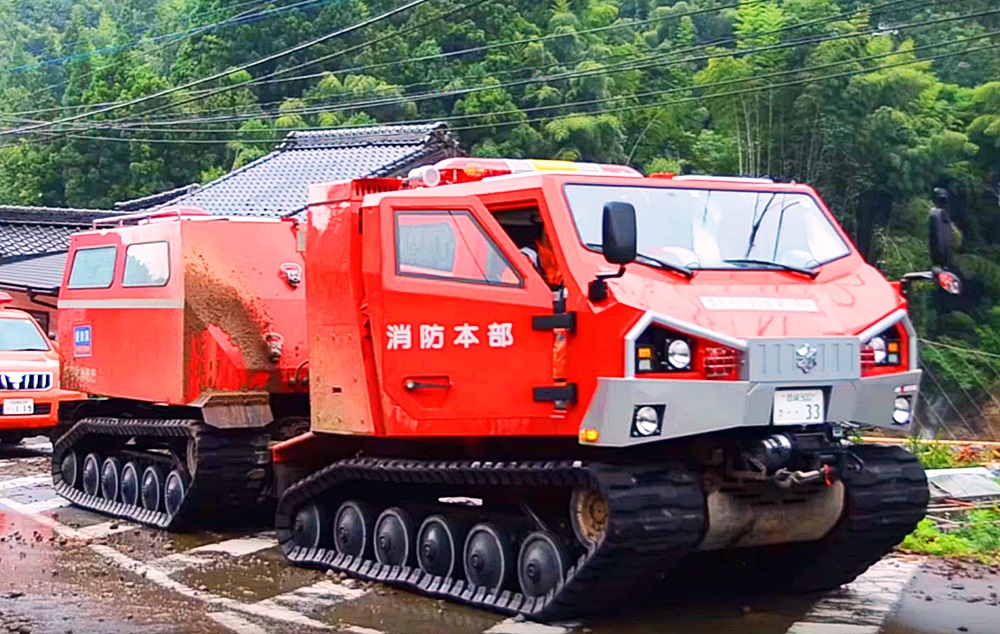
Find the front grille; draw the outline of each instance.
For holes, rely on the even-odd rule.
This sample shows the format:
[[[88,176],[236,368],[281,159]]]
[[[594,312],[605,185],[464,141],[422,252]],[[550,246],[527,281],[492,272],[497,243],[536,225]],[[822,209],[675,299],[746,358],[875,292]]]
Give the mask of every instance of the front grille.
[[[847,380],[859,379],[861,375],[861,346],[859,341],[852,337],[817,337],[813,338],[750,339],[748,354],[749,381],[785,382]]]
[[[40,403],[35,405],[33,414],[27,415],[29,416],[42,416],[50,414],[52,410],[52,405],[49,403]],[[0,417],[3,417],[2,410],[0,410]],[[26,415],[16,415],[19,416],[26,416]]]
[[[50,389],[53,385],[53,373],[48,372],[40,373],[17,373],[8,372],[4,373],[0,373],[0,391],[40,391]]]

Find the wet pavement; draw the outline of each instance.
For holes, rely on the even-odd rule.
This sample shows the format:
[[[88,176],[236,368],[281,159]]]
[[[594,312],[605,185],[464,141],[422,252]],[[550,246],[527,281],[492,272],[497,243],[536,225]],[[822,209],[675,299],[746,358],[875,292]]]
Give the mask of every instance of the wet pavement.
[[[849,586],[819,596],[720,597],[705,589],[666,590],[658,604],[637,612],[580,623],[542,626],[421,597],[387,587],[286,565],[271,532],[165,534],[70,507],[52,491],[48,453],[52,450],[43,439],[31,439],[23,447],[0,447],[0,633],[149,633],[238,634],[336,632],[359,634],[682,634],[936,634],[950,632],[1000,634],[1000,571],[904,556],[888,557]]]

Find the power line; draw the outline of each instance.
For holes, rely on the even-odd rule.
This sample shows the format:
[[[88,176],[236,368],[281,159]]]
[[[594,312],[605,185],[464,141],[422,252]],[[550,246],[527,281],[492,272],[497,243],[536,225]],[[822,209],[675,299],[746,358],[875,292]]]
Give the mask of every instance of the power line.
[[[900,55],[900,50],[887,53],[847,59],[803,68],[792,69],[693,86],[684,86],[633,94],[624,97],[632,99],[660,96],[697,89],[701,90],[787,76],[799,73],[819,71],[860,62],[877,60]],[[446,93],[432,93],[419,96],[407,95],[397,98],[338,104],[338,111],[392,106],[433,99],[460,96],[474,92],[504,88],[503,83],[490,86],[483,86]],[[623,98],[617,96],[524,108],[486,113],[482,116],[513,115],[572,107],[590,106]],[[141,127],[151,130],[200,133],[223,132],[233,132],[231,128],[215,130],[207,128],[197,129],[180,129],[168,127],[173,124],[198,123],[201,119],[190,119],[172,122],[146,123]],[[962,43],[972,42],[996,36],[999,32],[992,32],[963,40],[924,45],[910,49],[911,53]],[[276,113],[275,117],[290,114],[302,114],[332,111],[327,107],[318,107],[299,109]],[[733,56],[731,53],[676,60],[673,64],[682,64]],[[93,129],[107,129],[123,131],[135,127],[131,125],[117,126],[110,123]],[[458,115],[451,117],[438,117],[434,120],[461,120],[475,115]],[[236,120],[272,118],[267,116],[241,116]],[[226,121],[224,116],[207,121],[212,122]],[[752,54],[753,50],[747,49],[739,53]],[[855,37],[868,33],[850,34]],[[769,50],[768,46],[757,50]],[[1000,13],[999,8],[992,13]]]
[[[181,31],[136,40],[123,44],[38,61],[6,69],[1,72],[9,73],[61,64],[66,62],[130,50],[146,44],[150,44],[171,39],[184,39],[188,36],[216,30],[229,26],[249,24],[281,15],[309,5],[323,6],[341,0],[301,0],[294,4],[262,10],[258,14],[253,11],[247,12],[241,17],[230,18],[220,22],[207,23]],[[254,0],[250,2],[241,4],[263,4],[271,0]]]
[[[122,103],[97,109],[51,121],[37,123],[10,130],[0,131],[0,136],[18,134],[84,119],[129,107],[167,96],[205,83],[226,77],[235,72],[248,70],[280,59],[387,19],[412,8],[428,2],[428,0],[412,0],[407,3],[377,16],[271,55],[209,76]]]
[[[452,127],[452,131],[487,129],[543,122],[571,116],[591,116],[654,108],[661,108],[685,103],[765,92],[781,88],[813,84],[825,81],[874,73],[889,69],[922,64],[929,62],[983,51],[1000,49],[1000,44],[991,44],[964,50],[927,57],[815,77],[811,77],[775,84],[727,92],[688,97],[648,104],[637,104],[594,111],[577,112],[538,118]],[[64,137],[118,142],[194,144],[251,143],[274,143],[277,139],[273,137],[257,139],[246,138],[200,139],[127,138],[65,133]],[[385,123],[396,125],[417,125],[432,122],[490,116],[506,113],[500,112],[427,119],[417,119]],[[308,131],[322,128],[307,127],[284,129],[276,132],[285,133],[296,130]],[[899,56],[899,51],[885,56]],[[353,126],[345,126],[341,129],[349,129]],[[1000,33],[996,32],[989,35],[994,36]],[[199,133],[204,131],[192,130]],[[859,61],[854,59],[848,62]]]
[[[495,43],[442,54],[441,58],[484,51],[492,49],[566,37],[578,36],[610,29],[640,26],[651,23],[716,12],[741,5],[737,3],[684,12],[638,21],[626,22],[576,31]],[[293,67],[235,85],[207,91],[180,103],[169,104],[120,120],[125,121],[131,118],[147,115],[156,111],[175,107],[216,94],[244,86],[261,85],[275,81],[291,81],[325,76],[325,73],[273,80],[266,79],[297,69]],[[784,32],[809,26],[830,23],[856,15],[856,11],[845,11],[837,15],[814,19],[750,35],[751,39]],[[695,51],[738,41],[740,37],[729,37],[714,41],[680,49],[661,51],[627,62],[634,63],[643,59],[661,58],[666,55]],[[439,56],[424,56],[337,70],[338,75],[392,65],[430,60]],[[885,10],[912,0],[889,0],[868,8],[869,12]],[[298,65],[300,68],[341,56],[354,50],[349,49]],[[501,71],[493,71],[492,77],[540,69],[528,67]],[[911,11],[934,5],[936,1],[932,0],[907,8]],[[199,113],[216,112],[223,110],[234,110],[243,106],[233,106],[225,108],[202,111]],[[42,110],[37,112],[56,111],[66,108],[79,108],[80,106],[65,106]],[[398,87],[407,88],[434,83],[429,81]],[[284,100],[247,105],[254,107],[279,103]],[[763,0],[745,0],[744,4],[756,3]],[[381,39],[401,36],[405,31]],[[610,67],[605,72],[613,72],[616,68]],[[30,111],[16,114],[29,114]]]
[[[878,28],[872,28],[866,31],[824,36],[812,36],[795,41],[710,55],[673,60],[668,63],[647,61],[652,58],[661,58],[671,54],[712,48],[714,44],[706,44],[649,56],[640,60],[635,60],[598,68],[579,71],[568,71],[550,76],[539,76],[492,84],[483,84],[446,91],[438,90],[389,98],[364,101],[340,101],[302,108],[284,110],[267,115],[257,113],[209,118],[186,118],[155,122],[143,122],[132,124],[150,128],[191,123],[254,120],[262,118],[272,118],[293,114],[309,114],[330,111],[331,104],[340,109],[357,109],[398,105],[445,98],[463,97],[473,93],[514,87],[544,82],[551,82],[655,67],[659,69],[685,64],[732,56],[742,57],[757,53],[788,49],[810,44],[814,44],[875,34],[882,31]],[[897,25],[896,29],[937,25],[942,23],[1000,13],[1000,8],[977,13],[930,20],[911,24]],[[113,121],[95,125],[87,129],[119,129]],[[816,22],[816,20],[779,29],[799,28]],[[388,90],[399,90],[407,87],[389,86]],[[558,104],[541,108],[557,108],[566,104]],[[131,117],[127,117],[116,121],[127,122]],[[521,71],[539,69],[522,67]],[[887,4],[896,4],[904,0],[896,0]],[[767,33],[754,35],[759,38]]]

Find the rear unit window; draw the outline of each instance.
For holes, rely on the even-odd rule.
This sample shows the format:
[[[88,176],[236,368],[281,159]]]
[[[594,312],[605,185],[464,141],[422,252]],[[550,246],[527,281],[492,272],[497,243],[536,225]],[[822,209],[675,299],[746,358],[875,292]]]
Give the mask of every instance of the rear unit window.
[[[170,273],[169,262],[169,248],[167,242],[155,242],[151,243],[134,244],[127,247],[126,258],[122,285],[126,287],[163,286],[168,282]]]
[[[117,250],[115,246],[80,249],[75,252],[68,285],[69,289],[107,288],[111,285],[114,275],[114,270]]]

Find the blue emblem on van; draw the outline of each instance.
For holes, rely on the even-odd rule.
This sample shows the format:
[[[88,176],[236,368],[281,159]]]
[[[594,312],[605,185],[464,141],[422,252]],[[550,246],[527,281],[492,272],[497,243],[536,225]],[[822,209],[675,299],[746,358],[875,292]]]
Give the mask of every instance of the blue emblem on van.
[[[75,326],[73,333],[73,337],[74,357],[90,357],[92,353],[92,339],[91,326],[86,325],[84,326]]]

